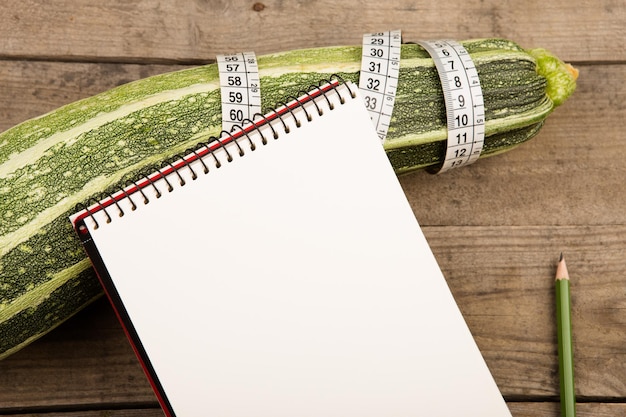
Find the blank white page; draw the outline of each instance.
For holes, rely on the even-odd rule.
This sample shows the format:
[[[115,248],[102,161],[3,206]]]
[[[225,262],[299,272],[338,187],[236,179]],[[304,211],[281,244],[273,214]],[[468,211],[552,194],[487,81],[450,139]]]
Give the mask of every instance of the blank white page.
[[[211,156],[204,158],[211,170],[191,182],[188,168],[178,169],[188,182],[181,188],[174,173],[169,178],[175,190],[144,205],[136,194],[137,209],[131,212],[127,198],[119,202],[125,216],[118,217],[113,206],[84,219],[105,268],[99,267],[99,275],[113,284],[127,313],[139,339],[132,342],[143,348],[155,373],[151,378],[161,385],[165,411],[179,417],[276,417],[511,416],[450,292],[388,160],[360,98],[351,98],[347,89],[358,90],[353,84],[336,87],[347,103],[340,105],[333,89],[315,102],[325,112],[320,117],[311,101],[305,106],[313,120],[307,123],[303,110],[293,110],[303,124],[297,129],[289,112],[282,118],[292,129],[284,134],[280,120],[273,124],[280,137],[261,146],[257,130],[248,136],[259,145],[251,152],[246,136],[238,141],[246,155],[239,157],[234,146],[228,147],[234,160],[228,164],[224,153],[215,153],[224,163],[214,170]],[[335,103],[334,110],[328,108],[327,99]],[[106,224],[106,213],[113,219]]]

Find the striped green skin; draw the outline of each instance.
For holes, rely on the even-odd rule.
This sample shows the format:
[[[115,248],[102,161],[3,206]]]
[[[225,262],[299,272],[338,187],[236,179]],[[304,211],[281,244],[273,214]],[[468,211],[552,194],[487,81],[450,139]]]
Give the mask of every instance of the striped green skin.
[[[143,172],[158,167],[159,162],[182,152],[220,133],[221,111],[217,68],[214,64],[166,74],[130,83],[87,99],[70,104],[43,116],[25,122],[0,134],[0,359],[6,357],[52,329],[101,295],[101,288],[67,218],[78,204],[112,191]],[[505,151],[534,136],[557,100],[546,94],[552,76],[545,79],[534,57],[508,40],[489,39],[463,42],[476,64],[483,90],[486,109],[486,136],[484,153],[488,155]],[[385,147],[398,175],[435,164],[442,158],[446,135],[445,114],[440,85],[433,62],[418,45],[403,45],[399,85],[393,117]],[[361,47],[337,47],[295,51],[259,57],[259,65],[264,109],[285,101],[336,73],[346,80],[358,81]],[[574,90],[572,81],[567,87],[552,89],[559,93],[559,103]]]

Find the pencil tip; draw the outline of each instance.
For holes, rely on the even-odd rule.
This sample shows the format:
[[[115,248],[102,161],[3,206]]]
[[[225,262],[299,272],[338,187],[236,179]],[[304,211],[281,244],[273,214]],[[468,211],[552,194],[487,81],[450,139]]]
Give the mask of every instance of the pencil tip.
[[[569,276],[566,264],[565,263],[564,257],[563,253],[561,253],[557,269],[556,279],[558,280],[565,279],[569,280]]]

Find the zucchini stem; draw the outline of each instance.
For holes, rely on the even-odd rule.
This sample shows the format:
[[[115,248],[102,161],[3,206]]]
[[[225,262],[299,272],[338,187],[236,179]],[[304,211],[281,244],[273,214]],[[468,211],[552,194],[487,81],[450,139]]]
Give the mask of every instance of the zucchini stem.
[[[527,52],[536,59],[537,65],[537,72],[545,78],[547,82],[546,93],[553,103],[554,107],[561,105],[574,91],[576,87],[576,82],[579,73],[578,70],[571,65],[565,63],[548,51],[541,48],[528,50]]]

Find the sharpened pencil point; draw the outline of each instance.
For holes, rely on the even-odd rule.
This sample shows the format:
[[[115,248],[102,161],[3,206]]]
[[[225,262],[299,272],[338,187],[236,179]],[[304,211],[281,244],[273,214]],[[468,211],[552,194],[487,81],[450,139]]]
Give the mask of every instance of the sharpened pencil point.
[[[565,260],[562,252],[557,266],[556,276],[556,280],[569,280],[569,275],[565,261]]]

